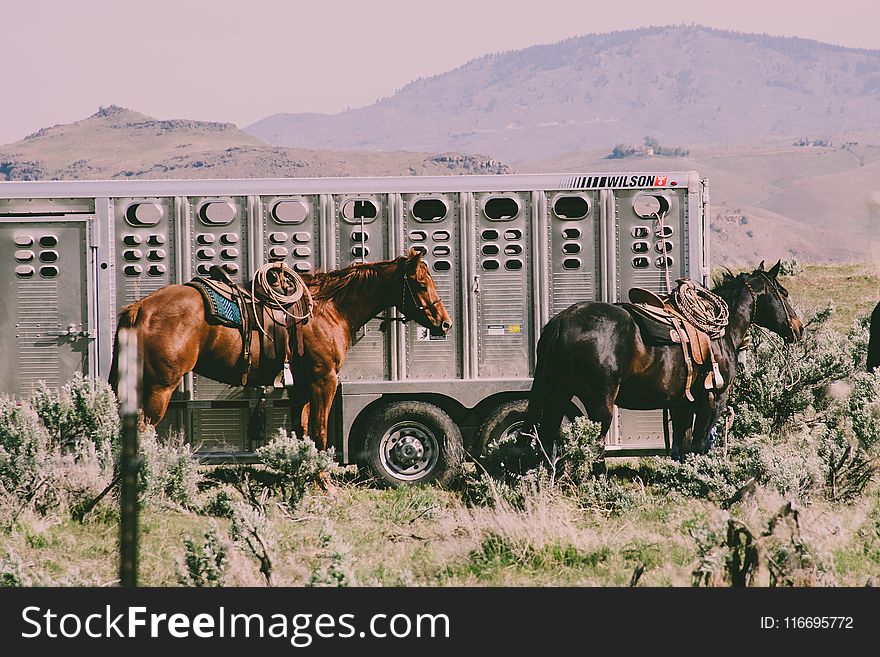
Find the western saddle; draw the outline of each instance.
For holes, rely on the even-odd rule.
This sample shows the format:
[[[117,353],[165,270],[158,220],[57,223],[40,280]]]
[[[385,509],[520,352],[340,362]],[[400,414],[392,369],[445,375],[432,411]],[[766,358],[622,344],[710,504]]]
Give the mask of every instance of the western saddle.
[[[242,386],[256,387],[264,385],[252,370],[266,370],[270,365],[275,387],[292,386],[290,335],[294,335],[299,356],[303,355],[303,326],[312,314],[312,300],[305,282],[296,272],[281,263],[271,263],[262,266],[255,274],[250,291],[234,282],[223,267],[215,265],[210,268],[208,278],[196,277],[185,284],[200,291],[205,303],[206,320],[210,323],[238,328],[241,334],[243,347],[239,362],[242,372]],[[259,362],[252,362],[252,342],[255,333],[259,333],[260,345]]]
[[[629,302],[620,304],[633,316],[647,344],[680,344],[687,371],[687,378],[684,394],[689,401],[694,401],[692,390],[696,377],[704,372],[703,387],[709,392],[724,388],[724,381],[712,348],[712,340],[723,336],[727,318],[726,304],[722,310],[722,320],[712,327],[704,329],[688,316],[687,310],[679,306],[681,295],[677,294],[686,285],[697,292],[696,296],[690,294],[701,306],[701,312],[706,315],[718,309],[707,296],[712,294],[706,290],[696,287],[693,282],[680,278],[677,291],[663,298],[646,289],[636,287],[629,290]],[[724,302],[715,297],[715,304]]]

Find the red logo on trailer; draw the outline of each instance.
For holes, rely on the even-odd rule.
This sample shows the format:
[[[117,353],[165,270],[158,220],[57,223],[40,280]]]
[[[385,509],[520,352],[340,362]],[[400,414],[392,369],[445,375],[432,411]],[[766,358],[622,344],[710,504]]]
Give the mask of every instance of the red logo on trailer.
[[[654,186],[665,186],[667,183],[668,176],[664,175],[662,176],[657,176],[655,177]]]

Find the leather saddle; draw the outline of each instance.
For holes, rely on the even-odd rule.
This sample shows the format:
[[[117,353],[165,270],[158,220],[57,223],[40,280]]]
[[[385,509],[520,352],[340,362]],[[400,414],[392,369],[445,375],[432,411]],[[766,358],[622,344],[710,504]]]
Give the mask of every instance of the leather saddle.
[[[684,317],[673,301],[673,296],[661,297],[650,291],[642,288],[632,288],[629,292],[630,303],[622,303],[618,304],[628,311],[636,323],[646,344],[657,346],[676,344],[680,345],[687,370],[687,379],[685,387],[685,396],[690,401],[695,401],[691,389],[698,374],[706,373],[703,382],[704,389],[711,391],[723,389],[724,382],[712,348],[712,341],[709,335],[695,326]]]
[[[242,385],[254,387],[262,385],[260,381],[252,379],[252,369],[265,370],[270,367],[273,377],[283,370],[288,374],[291,353],[289,336],[292,332],[296,339],[298,355],[303,356],[302,329],[296,326],[307,322],[309,312],[304,296],[290,306],[282,306],[276,303],[266,291],[256,286],[253,294],[233,281],[224,268],[216,264],[209,269],[209,277],[196,277],[185,284],[198,290],[203,296],[207,322],[238,328],[241,334],[243,347],[240,362],[242,370]],[[260,351],[259,362],[252,362],[252,341],[256,332],[260,341]],[[292,378],[287,384],[292,384]]]

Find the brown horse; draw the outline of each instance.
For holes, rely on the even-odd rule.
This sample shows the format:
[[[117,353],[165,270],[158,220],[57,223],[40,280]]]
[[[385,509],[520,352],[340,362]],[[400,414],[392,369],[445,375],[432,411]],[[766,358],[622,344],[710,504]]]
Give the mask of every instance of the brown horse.
[[[203,296],[195,287],[174,284],[166,286],[123,308],[117,320],[117,344],[119,332],[123,328],[136,330],[142,363],[141,405],[145,423],[157,425],[165,415],[172,394],[185,374],[192,371],[202,376],[233,386],[241,386],[246,375],[247,385],[252,387],[272,385],[287,352],[284,344],[277,345],[277,355],[272,359],[264,358],[261,352],[264,344],[259,338],[256,326],[252,326],[255,339],[251,339],[249,358],[245,363],[242,335],[237,327],[207,322]],[[267,289],[271,286],[273,294],[285,296],[293,292],[296,281],[278,273],[280,269],[273,267],[268,270]],[[118,384],[118,354],[115,344],[109,380],[115,392]],[[290,330],[289,337],[292,343],[296,334]],[[298,346],[291,344],[289,349],[294,352]]]
[[[415,321],[435,334],[445,334],[451,327],[451,319],[437,293],[434,282],[418,251],[412,248],[408,255],[388,261],[358,264],[342,269],[304,277],[315,302],[314,313],[304,330],[304,355],[300,358],[294,357],[295,382],[291,394],[291,421],[296,435],[308,434],[320,449],[326,449],[329,412],[337,389],[339,372],[344,362],[353,335],[371,319],[387,308],[396,307],[409,320]]]
[[[314,416],[314,439],[320,448],[326,448],[328,416],[337,385],[337,375],[343,363],[352,335],[372,317],[386,308],[396,306],[407,316],[433,331],[447,332],[451,326],[450,318],[437,294],[433,281],[419,253],[412,249],[409,254],[389,261],[360,264],[336,271],[314,274],[305,278],[316,304],[311,321],[296,329],[303,332],[304,357],[298,358],[297,346],[291,343],[289,352],[294,356],[294,385],[291,391],[291,423],[299,436],[308,424],[310,405]],[[165,415],[172,393],[186,373],[191,372],[233,386],[242,385],[242,337],[237,328],[207,323],[203,298],[198,290],[187,285],[169,285],[123,308],[118,318],[117,332],[124,327],[136,329],[143,363],[142,404],[145,422],[156,425]],[[252,339],[248,386],[271,386],[280,368],[279,362],[261,358],[261,341]],[[113,389],[117,387],[117,354],[115,348],[109,381]],[[283,294],[290,291],[283,287],[279,292]]]

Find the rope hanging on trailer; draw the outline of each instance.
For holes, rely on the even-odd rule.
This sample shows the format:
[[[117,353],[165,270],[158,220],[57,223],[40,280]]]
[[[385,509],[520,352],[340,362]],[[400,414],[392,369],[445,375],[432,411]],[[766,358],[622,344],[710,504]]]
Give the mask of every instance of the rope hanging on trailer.
[[[689,279],[679,279],[677,288],[672,294],[673,302],[678,310],[690,323],[713,339],[723,336],[729,320],[729,310],[725,301],[720,297],[701,285]]]

